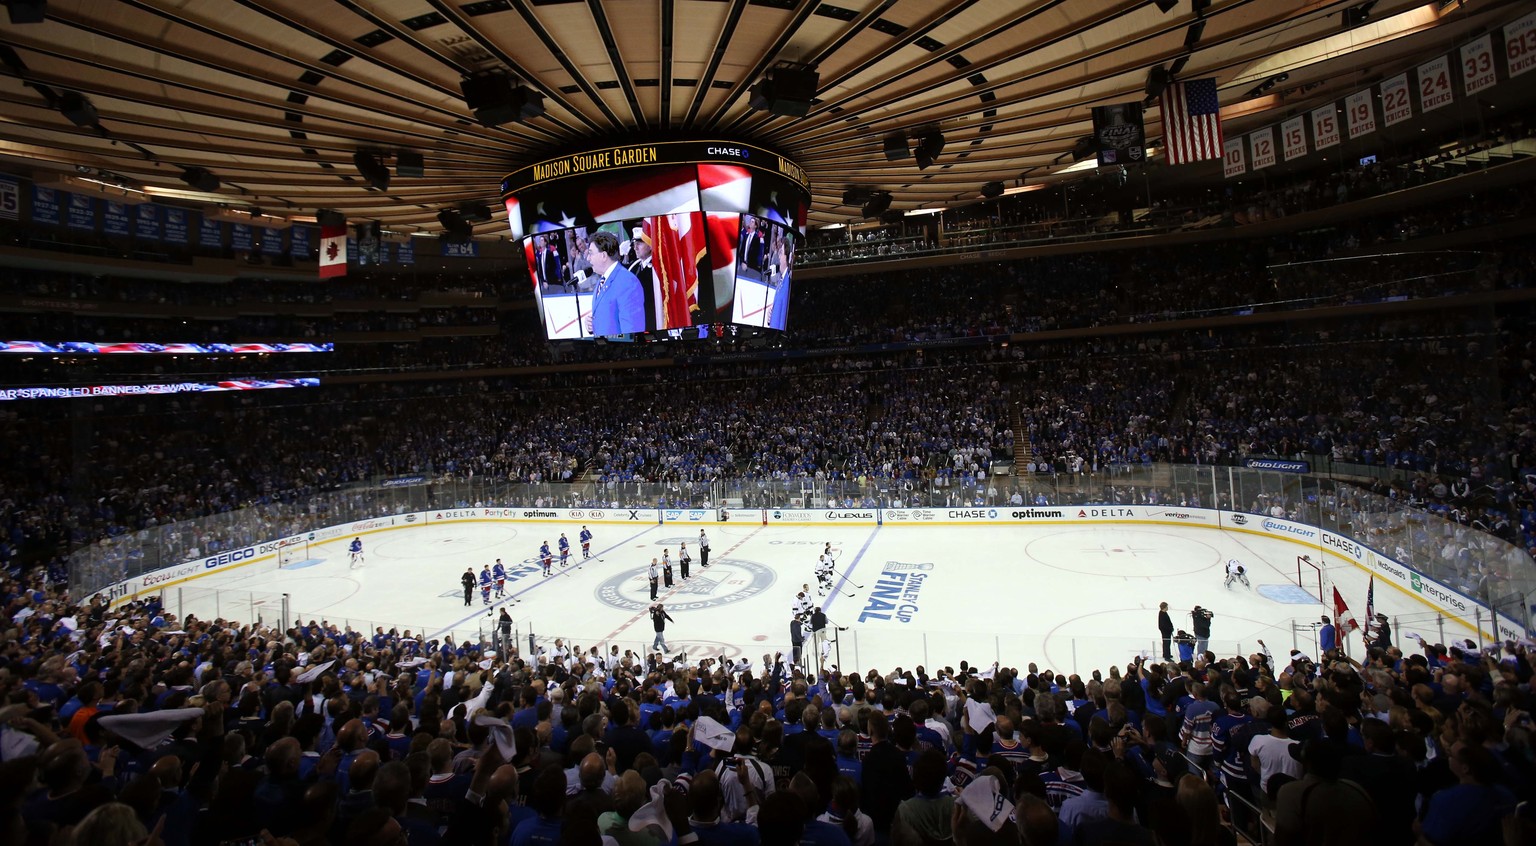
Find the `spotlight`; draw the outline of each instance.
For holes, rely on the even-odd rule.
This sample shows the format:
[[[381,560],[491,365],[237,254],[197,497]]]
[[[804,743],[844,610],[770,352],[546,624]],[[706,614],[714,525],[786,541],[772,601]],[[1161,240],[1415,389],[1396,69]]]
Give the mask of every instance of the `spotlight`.
[[[887,192],[875,192],[862,206],[861,213],[864,218],[874,218],[879,216],[889,208],[892,202],[892,195]]]
[[[515,121],[526,122],[544,114],[544,96],[536,91],[516,85],[509,77],[500,73],[475,74],[461,82],[461,89],[467,106],[483,126],[492,127]]]
[[[9,0],[8,9],[10,23],[15,25],[43,23],[46,17],[47,7],[47,0]]]
[[[749,106],[753,109],[781,116],[803,117],[808,113],[819,85],[819,74],[813,65],[784,61],[774,66],[750,90]]]
[[[981,187],[980,192],[983,197],[990,199],[1000,197],[1004,192],[1004,185],[998,181],[993,181],[985,184]]]
[[[424,158],[422,153],[411,151],[402,151],[396,154],[396,176],[401,177],[412,177],[419,178],[424,176]]]
[[[1376,4],[1375,0],[1365,2],[1353,7],[1345,9],[1342,14],[1343,27],[1347,29],[1363,25],[1369,22],[1371,10]]]
[[[64,92],[57,101],[57,108],[70,122],[79,127],[95,127],[98,123],[98,114],[93,104],[83,95],[76,92]]]
[[[353,160],[355,167],[374,189],[387,192],[391,177],[389,169],[384,165],[382,158],[379,154],[362,150],[354,153]]]
[[[179,179],[195,190],[211,193],[219,190],[221,183],[217,177],[205,168],[197,167],[184,168]]]

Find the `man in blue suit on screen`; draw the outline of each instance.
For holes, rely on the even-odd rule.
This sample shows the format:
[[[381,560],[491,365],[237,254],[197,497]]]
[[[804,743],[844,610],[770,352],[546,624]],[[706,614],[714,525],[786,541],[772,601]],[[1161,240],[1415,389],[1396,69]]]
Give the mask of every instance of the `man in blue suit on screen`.
[[[639,279],[619,262],[619,240],[611,232],[599,231],[592,236],[587,252],[594,274],[593,281],[595,293],[591,301],[591,314],[584,319],[588,334],[595,336],[606,336],[646,331],[644,293]]]

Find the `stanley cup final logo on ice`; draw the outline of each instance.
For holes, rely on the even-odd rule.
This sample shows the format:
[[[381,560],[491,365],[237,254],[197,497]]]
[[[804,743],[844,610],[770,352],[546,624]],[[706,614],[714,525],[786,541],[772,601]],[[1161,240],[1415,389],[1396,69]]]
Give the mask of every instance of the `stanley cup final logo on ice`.
[[[739,559],[712,560],[708,569],[698,572],[677,587],[665,605],[670,612],[707,609],[735,603],[757,596],[770,588],[776,580],[775,572],[763,564]],[[649,608],[651,604],[646,568],[640,567],[607,579],[595,591],[596,599],[619,610],[635,612]]]

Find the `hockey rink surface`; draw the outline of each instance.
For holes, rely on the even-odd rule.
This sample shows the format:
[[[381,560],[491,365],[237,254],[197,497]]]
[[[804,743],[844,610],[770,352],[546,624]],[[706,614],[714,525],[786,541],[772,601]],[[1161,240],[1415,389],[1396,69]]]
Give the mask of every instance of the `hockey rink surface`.
[[[765,653],[789,652],[791,605],[804,584],[841,631],[828,659],[845,671],[992,664],[1086,673],[1160,651],[1156,626],[1158,602],[1167,601],[1176,626],[1191,631],[1189,611],[1197,604],[1213,611],[1211,648],[1219,655],[1257,652],[1261,638],[1283,664],[1292,648],[1317,656],[1314,623],[1330,610],[1297,586],[1297,556],[1307,549],[1278,539],[1217,530],[1158,526],[810,526],[710,524],[711,567],[699,569],[697,524],[593,526],[593,560],[582,562],[576,524],[449,524],[378,533],[366,538],[364,566],[351,567],[344,537],[311,546],[305,564],[284,570],[211,574],[184,590],[185,610],[207,619],[213,589],[228,610],[242,591],[255,592],[257,614],[275,620],[274,596],[287,592],[293,616],[366,630],[397,628],[434,640],[451,633],[459,641],[492,628],[488,613],[507,606],[525,652],[531,630],[538,642],[648,650],[654,636],[646,571],[650,561],[686,541],[693,557],[692,578],[659,589],[673,622],[666,627],[669,654],[746,656],[756,664]],[[1414,633],[1432,642],[1473,637],[1472,625],[1438,617],[1432,609],[1378,578],[1375,607],[1394,621],[1394,642],[1412,649]],[[460,580],[467,566],[476,572],[499,557],[508,566],[507,598],[483,606],[479,588],[465,608]],[[1349,563],[1325,558],[1327,575],[1363,624],[1368,572]],[[555,548],[562,531],[572,540],[571,565],[545,578],[535,560],[541,542]],[[816,597],[815,558],[829,541],[838,558],[834,592]],[[1228,559],[1244,563],[1252,586],[1223,586]],[[1363,656],[1358,633],[1350,639],[1350,654]]]

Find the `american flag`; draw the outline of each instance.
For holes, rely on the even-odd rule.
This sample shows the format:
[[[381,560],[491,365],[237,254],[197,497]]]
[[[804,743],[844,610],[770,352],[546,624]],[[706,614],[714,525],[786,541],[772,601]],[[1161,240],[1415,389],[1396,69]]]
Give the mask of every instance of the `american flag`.
[[[1160,99],[1167,162],[1172,165],[1223,158],[1223,144],[1216,81],[1213,77],[1171,84],[1165,90]]]
[[[1366,605],[1366,634],[1369,635],[1371,627],[1375,620],[1374,599],[1374,573],[1369,578]]]

